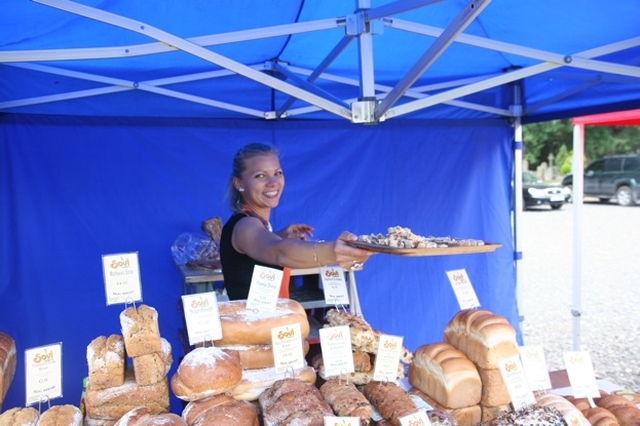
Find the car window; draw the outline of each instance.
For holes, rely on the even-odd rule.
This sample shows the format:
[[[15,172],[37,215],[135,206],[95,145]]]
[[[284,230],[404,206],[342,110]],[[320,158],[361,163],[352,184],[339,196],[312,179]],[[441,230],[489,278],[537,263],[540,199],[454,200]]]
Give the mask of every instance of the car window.
[[[632,171],[639,170],[640,168],[640,161],[638,157],[628,157],[630,158],[626,158],[624,163],[623,170],[626,171]]]
[[[604,167],[604,171],[607,172],[617,172],[621,170],[622,168],[622,158],[610,158],[605,160]]]
[[[597,160],[592,163],[586,168],[585,172],[602,172],[604,168],[604,160]]]
[[[537,183],[539,180],[539,179],[535,174],[531,173],[523,173],[523,183],[529,183],[529,184],[533,183]]]

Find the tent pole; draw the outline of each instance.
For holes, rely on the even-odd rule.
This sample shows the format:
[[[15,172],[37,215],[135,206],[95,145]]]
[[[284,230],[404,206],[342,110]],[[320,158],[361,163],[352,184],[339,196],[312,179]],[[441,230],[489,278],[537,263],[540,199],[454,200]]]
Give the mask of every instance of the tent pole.
[[[522,267],[522,243],[519,232],[523,209],[522,184],[523,137],[522,126],[520,116],[515,118],[514,125],[514,172],[513,179],[514,185],[513,189],[514,199],[514,222],[513,226],[514,242],[514,258],[516,277],[516,301],[520,323],[524,322],[524,312],[522,308],[523,292],[523,285],[524,281]]]
[[[584,124],[574,124],[573,131],[573,154],[572,163],[573,185],[572,191],[573,209],[573,282],[572,305],[571,313],[573,317],[573,351],[580,351],[581,301],[582,267],[582,237],[581,233],[582,225],[583,198],[584,178]]]

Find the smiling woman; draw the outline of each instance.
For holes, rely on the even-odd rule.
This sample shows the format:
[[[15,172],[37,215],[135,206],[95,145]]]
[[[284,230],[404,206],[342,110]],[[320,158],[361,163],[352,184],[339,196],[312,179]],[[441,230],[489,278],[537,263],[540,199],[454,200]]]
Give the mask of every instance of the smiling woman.
[[[344,231],[336,241],[306,241],[313,236],[314,228],[306,224],[294,223],[274,233],[269,221],[271,210],[278,205],[285,183],[284,173],[281,167],[277,150],[272,146],[256,143],[245,146],[238,151],[233,159],[232,172],[228,188],[228,197],[233,214],[222,229],[220,252],[224,283],[230,300],[247,299],[255,265],[284,270],[280,296],[288,298],[288,268],[313,268],[335,264],[347,269],[360,269],[373,252],[353,247],[347,243],[357,240],[357,235]]]
[[[536,206],[549,205],[552,209],[556,210],[561,208],[565,202],[567,196],[562,186],[546,183],[533,173],[524,171],[522,176],[523,188],[523,204],[525,209]]]

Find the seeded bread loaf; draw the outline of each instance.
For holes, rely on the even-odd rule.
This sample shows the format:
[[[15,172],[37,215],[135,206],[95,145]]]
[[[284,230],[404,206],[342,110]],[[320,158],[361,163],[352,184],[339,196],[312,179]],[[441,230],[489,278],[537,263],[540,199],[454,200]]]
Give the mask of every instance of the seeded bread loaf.
[[[120,386],[124,383],[126,366],[126,357],[124,344],[122,336],[114,334],[108,337],[104,336],[100,336],[94,339],[87,347],[86,355],[88,366],[88,379],[93,389],[103,389],[111,387]]]
[[[170,369],[173,361],[170,343],[165,339],[161,337],[161,351],[149,354],[137,356],[132,358],[133,369],[136,382],[142,386],[154,384],[164,380]]]
[[[120,313],[120,321],[126,352],[129,357],[135,357],[148,354],[161,352],[161,339],[158,322],[158,312],[153,308],[143,304],[138,307],[129,307]]]

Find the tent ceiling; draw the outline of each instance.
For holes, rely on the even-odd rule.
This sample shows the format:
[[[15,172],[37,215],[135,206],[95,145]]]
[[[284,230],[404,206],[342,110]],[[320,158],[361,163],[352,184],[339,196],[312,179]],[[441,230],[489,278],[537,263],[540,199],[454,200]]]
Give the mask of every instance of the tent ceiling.
[[[342,118],[358,123],[373,123],[397,117],[449,119],[521,118],[527,122],[640,107],[640,38],[637,23],[640,5],[636,0],[620,0],[613,9],[596,0],[576,1],[511,2],[507,0],[458,0],[354,1],[332,0],[317,2],[299,0],[152,2],[88,0],[11,0],[0,20],[0,111],[8,113],[134,116],[171,116],[274,119],[279,118]]]

